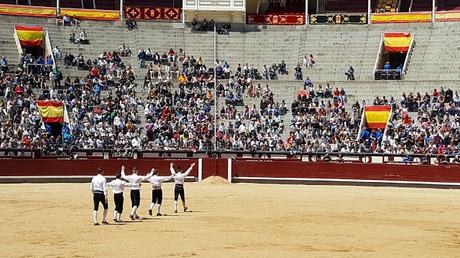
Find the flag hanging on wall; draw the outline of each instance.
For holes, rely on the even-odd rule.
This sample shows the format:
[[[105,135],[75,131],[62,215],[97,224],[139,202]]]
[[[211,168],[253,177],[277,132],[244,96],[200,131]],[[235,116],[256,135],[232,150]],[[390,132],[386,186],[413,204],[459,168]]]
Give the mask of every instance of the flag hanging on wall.
[[[411,43],[412,37],[413,36],[409,33],[410,34],[400,33],[385,33],[384,36],[384,49],[389,52],[407,52],[409,49]]]
[[[44,40],[44,35],[43,28],[38,26],[15,26],[16,32],[17,35],[22,47],[39,47],[43,46]]]
[[[391,114],[391,106],[365,106],[364,113],[366,127],[370,129],[382,129],[386,128],[386,125]]]
[[[44,123],[60,123],[64,122],[65,110],[65,109],[64,105],[62,101],[57,101],[46,100],[42,101],[37,101],[37,106],[41,116]]]

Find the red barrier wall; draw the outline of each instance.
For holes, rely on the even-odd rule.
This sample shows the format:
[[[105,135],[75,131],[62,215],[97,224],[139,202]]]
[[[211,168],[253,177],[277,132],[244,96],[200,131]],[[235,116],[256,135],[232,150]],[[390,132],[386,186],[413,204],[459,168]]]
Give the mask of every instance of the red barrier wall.
[[[203,179],[208,177],[211,176],[220,176],[224,178],[227,178],[228,174],[228,159],[217,159],[205,158],[207,159],[203,159]]]
[[[385,164],[345,163],[303,162],[296,160],[244,159],[233,159],[232,164],[233,177],[256,177],[338,179],[375,180],[434,182],[460,183],[460,165],[419,165]],[[159,158],[145,158],[147,159],[111,160],[67,160],[45,159],[0,159],[0,176],[92,176],[100,165],[104,169],[106,175],[113,176],[119,171],[121,166],[125,165],[128,172],[135,166],[140,170],[141,174],[146,174],[153,167],[160,170],[160,175],[169,175],[169,164],[173,162],[185,170],[195,161],[196,165],[190,176],[198,177],[198,158],[167,159]],[[203,179],[215,174],[227,179],[228,167],[226,158],[218,159],[202,158]]]
[[[13,159],[9,160],[0,160],[0,176],[90,176],[94,175],[96,170],[99,166],[104,169],[105,175],[114,176],[120,169],[122,165],[126,165],[126,172],[129,173],[133,167],[137,167],[142,176],[150,171],[152,167],[159,169],[160,175],[170,175],[169,165],[173,161],[176,167],[180,167],[184,170],[188,168],[194,161],[196,165],[190,175],[198,177],[198,164],[197,159],[153,159],[125,160],[65,160],[43,159],[25,159],[17,160]]]
[[[345,163],[307,162],[302,162],[298,160],[293,160],[289,161],[283,160],[253,160],[237,159],[233,161],[233,177],[262,177],[285,178],[308,178],[331,179],[349,179],[372,180],[412,181],[433,182],[441,182],[460,183],[460,166],[456,165],[442,165],[438,166],[430,165],[381,164]]]

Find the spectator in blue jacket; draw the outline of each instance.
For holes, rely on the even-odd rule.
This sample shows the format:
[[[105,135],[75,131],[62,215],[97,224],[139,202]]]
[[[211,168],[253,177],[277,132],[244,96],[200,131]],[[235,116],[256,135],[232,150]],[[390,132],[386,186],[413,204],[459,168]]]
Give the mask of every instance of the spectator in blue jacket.
[[[36,61],[36,64],[40,65],[44,65],[45,63],[45,61],[43,57],[41,56],[40,55]]]
[[[391,66],[390,62],[387,61],[384,66],[384,72],[387,72],[388,73],[391,68]]]
[[[0,65],[2,72],[7,72],[8,70],[8,62],[6,57],[4,56],[2,56],[0,60]]]

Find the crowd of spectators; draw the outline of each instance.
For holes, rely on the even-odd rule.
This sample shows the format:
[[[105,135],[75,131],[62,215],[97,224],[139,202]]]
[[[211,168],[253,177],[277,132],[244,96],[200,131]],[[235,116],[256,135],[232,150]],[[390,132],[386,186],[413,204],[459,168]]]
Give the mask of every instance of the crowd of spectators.
[[[316,60],[313,55],[314,54],[305,54],[303,58],[303,66],[306,68],[311,68],[315,65],[316,61]]]
[[[0,100],[0,148],[38,148],[49,154],[61,154],[64,149],[114,149],[121,155],[127,155],[134,150],[141,150],[146,143],[145,137],[139,125],[141,121],[137,111],[138,105],[143,106],[135,91],[135,74],[131,67],[120,65],[118,80],[109,88],[106,94],[102,94],[103,82],[107,80],[106,75],[113,71],[106,68],[107,63],[114,62],[113,56],[119,55],[105,53],[98,57],[97,62],[85,78],[62,78],[62,74],[58,68],[53,69],[49,75],[37,70],[27,72],[19,67],[14,73],[1,73],[0,94],[6,98]],[[70,120],[61,125],[43,124],[35,102],[41,99],[58,100],[64,102]]]
[[[144,87],[148,89],[148,94],[145,104],[145,113],[147,121],[145,128],[148,141],[146,150],[183,150],[200,151],[213,149],[214,121],[214,116],[211,111],[215,101],[212,91],[214,87],[214,70],[206,67],[201,58],[196,59],[192,56],[187,56],[181,48],[177,53],[172,49],[160,56],[158,53],[148,54],[153,52],[148,48],[145,52],[142,48],[139,53],[145,53],[138,56],[142,63],[142,57],[151,62],[147,68],[147,73],[145,77]],[[174,89],[171,80],[175,76],[179,86]]]
[[[62,16],[59,13],[56,17],[56,25],[59,26],[73,26],[77,28],[80,26],[80,22],[77,18],[66,15]]]
[[[89,41],[88,36],[85,29],[84,29],[80,32],[79,37],[80,38],[76,38],[75,32],[72,30],[69,37],[69,42],[76,44],[89,44]]]
[[[125,23],[125,27],[130,31],[132,31],[134,29],[138,30],[137,22],[133,19],[130,18],[126,19]]]
[[[394,97],[376,97],[374,101],[375,105],[390,105],[393,111],[385,135],[382,135],[381,143],[377,143],[374,151],[404,154],[412,153],[421,154],[457,154],[460,149],[460,133],[459,129],[460,125],[460,97],[458,92],[454,92],[450,89],[446,90],[442,88],[440,90],[434,89],[432,93],[425,92],[425,94],[418,93],[403,93],[397,102]],[[371,137],[366,133],[365,138]]]
[[[186,55],[184,50],[153,51],[149,48],[141,49],[137,52],[140,67],[146,68],[143,87],[146,92],[145,99],[136,95],[136,75],[132,67],[124,64],[121,58],[132,54],[129,48],[124,45],[117,51],[106,51],[93,60],[67,53],[63,56],[65,66],[76,66],[89,71],[85,78],[62,78],[62,73],[56,68],[48,71],[19,69],[14,73],[8,73],[6,57],[0,60],[2,67],[0,92],[6,99],[0,103],[1,115],[0,148],[42,148],[52,153],[57,153],[64,148],[99,149],[112,148],[123,156],[134,150],[178,150],[205,151],[214,149],[214,144],[221,150],[316,152],[451,154],[458,153],[460,148],[460,95],[450,89],[439,88],[430,93],[403,93],[398,100],[391,96],[378,96],[373,100],[372,105],[391,105],[392,113],[386,130],[361,128],[361,118],[365,102],[356,102],[348,108],[346,91],[342,88],[316,84],[308,76],[304,81],[301,72],[302,66],[297,65],[295,78],[303,81],[303,89],[297,92],[292,105],[288,107],[285,100],[276,100],[275,95],[269,85],[262,86],[254,80],[273,79],[270,73],[287,74],[287,68],[284,62],[263,68],[262,72],[250,65],[238,65],[233,73],[228,62],[216,60],[215,69],[207,67],[201,58]],[[52,129],[42,125],[35,103],[37,99],[63,100],[69,113],[70,121],[63,126],[59,134],[54,134]],[[24,68],[29,64],[45,64],[49,58],[26,56],[22,60]],[[222,99],[216,118],[212,110],[217,101],[215,97]],[[57,45],[53,50],[54,57],[57,61],[62,58],[62,54]],[[145,126],[141,126],[142,118],[138,113],[139,107],[145,110]],[[214,80],[214,71],[219,79],[216,90],[217,96],[213,96]],[[42,89],[41,95],[35,96],[34,89]],[[314,65],[306,55],[307,67]],[[214,128],[214,120],[218,118],[218,126]],[[252,104],[246,104],[246,99],[251,99]],[[290,110],[292,117],[286,117]]]
[[[194,31],[213,31],[215,23],[213,19],[212,18],[209,22],[206,18],[204,20],[200,21],[194,18],[191,23],[191,30]],[[228,29],[230,29],[229,27]]]

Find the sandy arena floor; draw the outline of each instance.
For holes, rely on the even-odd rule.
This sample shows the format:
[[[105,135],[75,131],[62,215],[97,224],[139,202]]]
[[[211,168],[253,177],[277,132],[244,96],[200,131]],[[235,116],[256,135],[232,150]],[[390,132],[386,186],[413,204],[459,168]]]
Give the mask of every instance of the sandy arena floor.
[[[172,183],[164,185],[165,199],[163,212],[168,216],[157,218],[147,216],[147,207],[150,196],[150,185],[143,185],[140,215],[147,217],[142,222],[128,222],[122,225],[93,226],[91,222],[92,202],[88,184],[36,184],[0,185],[0,257],[232,257],[460,257],[460,190],[450,190],[368,187],[279,185],[187,183],[186,192],[192,212],[172,214]],[[125,221],[130,207],[129,194],[125,191]],[[109,219],[113,218],[113,199],[110,191]]]

